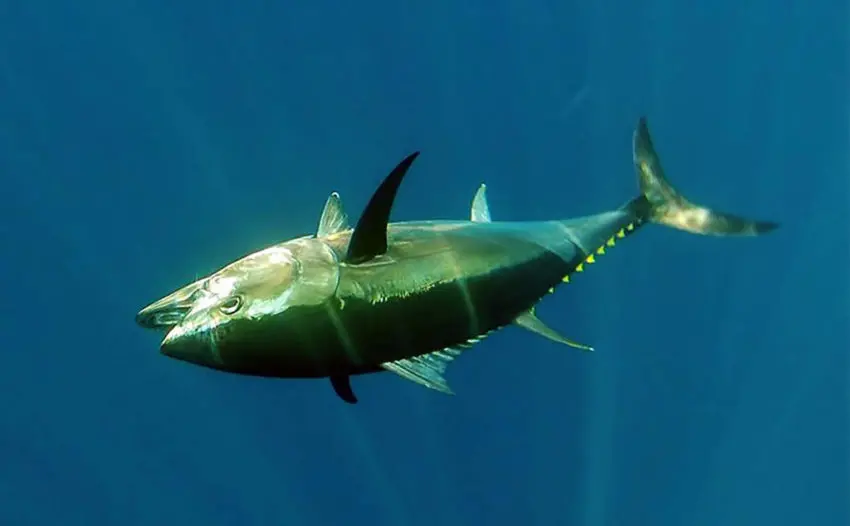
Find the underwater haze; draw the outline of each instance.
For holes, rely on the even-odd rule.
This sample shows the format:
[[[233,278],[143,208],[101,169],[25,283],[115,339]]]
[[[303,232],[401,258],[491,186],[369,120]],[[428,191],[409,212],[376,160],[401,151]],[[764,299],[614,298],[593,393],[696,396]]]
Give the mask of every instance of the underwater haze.
[[[850,205],[848,3],[835,1],[718,0],[714,2],[498,0],[407,2],[86,0],[78,2],[34,1],[0,3],[0,174],[4,198],[0,389],[0,525],[346,525],[350,526],[491,525],[671,526],[850,525],[848,433],[848,209]],[[744,239],[701,237],[650,224],[540,304],[538,315],[565,336],[596,347],[586,354],[511,326],[489,337],[452,364],[446,376],[456,395],[446,396],[387,373],[352,378],[359,405],[343,404],[326,380],[270,380],[219,373],[166,358],[159,353],[160,335],[137,327],[133,317],[142,306],[252,250],[315,231],[325,198],[336,190],[355,219],[386,172],[411,151],[422,150],[395,202],[393,220],[467,219],[474,191],[485,182],[494,220],[532,220],[580,216],[615,208],[637,195],[630,134],[645,114],[669,179],[698,203],[782,224],[767,236]]]

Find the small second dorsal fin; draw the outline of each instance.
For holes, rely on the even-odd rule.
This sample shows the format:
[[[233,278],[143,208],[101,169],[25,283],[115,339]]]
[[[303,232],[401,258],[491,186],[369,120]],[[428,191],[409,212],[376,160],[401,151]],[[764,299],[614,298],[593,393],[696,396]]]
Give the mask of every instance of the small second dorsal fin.
[[[486,185],[482,183],[476,193],[472,202],[471,213],[471,222],[491,222],[491,217],[486,195]]]
[[[316,235],[318,237],[323,237],[345,230],[349,228],[348,219],[343,207],[340,196],[337,192],[332,192],[328,198],[324,207],[319,223]]]
[[[398,164],[375,191],[365,208],[351,236],[347,252],[346,262],[353,264],[362,263],[387,252],[387,225],[389,221],[390,212],[399,187],[406,173],[420,152],[416,151],[408,156]]]
[[[549,327],[538,318],[532,308],[516,318],[515,323],[520,326],[528,330],[546,338],[552,341],[587,351],[594,351],[592,347],[571,340],[562,336],[554,330]]]

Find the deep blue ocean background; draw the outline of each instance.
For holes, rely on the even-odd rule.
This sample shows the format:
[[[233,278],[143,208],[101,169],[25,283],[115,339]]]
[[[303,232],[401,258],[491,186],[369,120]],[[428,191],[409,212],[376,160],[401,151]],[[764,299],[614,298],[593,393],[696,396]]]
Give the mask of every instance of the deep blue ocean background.
[[[850,525],[848,433],[848,233],[850,117],[847,2],[788,0],[603,2],[494,0],[409,2],[88,0],[81,2],[36,0],[0,2],[0,175],[3,189],[0,402],[0,525],[600,525]],[[631,130],[645,114],[668,175],[680,189],[699,203],[783,224],[769,236],[753,239],[710,239],[651,225],[540,305],[540,316],[567,336],[596,346],[593,355],[562,347],[513,327],[490,337],[452,365],[447,376],[457,395],[450,398],[386,373],[353,379],[360,405],[342,404],[325,381],[280,381],[237,377],[198,368],[158,355],[159,335],[134,325],[135,311],[156,298],[252,250],[314,231],[325,199],[335,189],[355,219],[386,171],[413,149],[423,151],[399,194],[394,219],[466,218],[476,186],[486,181],[494,219],[566,218],[617,207],[637,193],[630,153]]]

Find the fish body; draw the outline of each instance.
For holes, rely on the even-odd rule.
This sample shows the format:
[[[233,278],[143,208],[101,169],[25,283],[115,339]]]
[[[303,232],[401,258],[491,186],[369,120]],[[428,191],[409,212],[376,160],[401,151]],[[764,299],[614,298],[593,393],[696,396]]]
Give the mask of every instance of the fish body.
[[[483,184],[476,193],[468,220],[389,222],[390,210],[401,182],[419,152],[407,156],[378,187],[356,225],[351,226],[336,192],[327,199],[316,234],[281,243],[247,256],[160,299],[139,312],[136,321],[143,327],[167,330],[160,352],[173,358],[217,370],[246,375],[286,378],[329,378],[338,396],[349,403],[357,402],[349,377],[387,370],[437,391],[452,393],[444,374],[449,363],[483,337],[513,323],[554,341],[589,351],[592,347],[572,341],[547,326],[534,313],[537,302],[593,263],[621,240],[652,222],[698,234],[725,236],[756,236],[777,228],[775,223],[750,220],[692,204],[668,183],[653,145],[645,119],[641,119],[633,137],[633,156],[641,192],[636,198],[613,210],[589,216],[562,220],[523,222],[492,221]]]

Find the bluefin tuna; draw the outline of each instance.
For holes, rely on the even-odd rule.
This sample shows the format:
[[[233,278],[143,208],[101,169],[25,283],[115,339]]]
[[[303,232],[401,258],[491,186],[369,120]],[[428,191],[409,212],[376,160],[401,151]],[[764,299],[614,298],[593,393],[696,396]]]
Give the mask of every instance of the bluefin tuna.
[[[616,244],[651,222],[696,234],[720,236],[757,236],[778,228],[775,222],[756,221],[700,206],[688,200],[667,181],[644,118],[640,119],[632,137],[633,158],[640,194],[618,208],[593,215],[562,220],[512,222],[492,220],[483,184],[473,198],[469,220],[390,222],[391,210],[400,184],[420,152],[410,154],[396,166],[377,188],[354,227],[350,225],[338,194],[332,192],[323,209],[316,233],[271,246],[242,258],[182,288],[142,309],[135,318],[141,327],[166,331],[160,350],[166,356],[200,366],[236,374],[280,378],[328,378],[337,395],[348,403],[357,403],[350,377],[386,370],[436,391],[453,394],[446,378],[446,367],[478,341],[504,326],[517,325],[557,343],[588,351],[593,347],[573,341],[546,325],[534,311],[541,299],[586,269]]]

